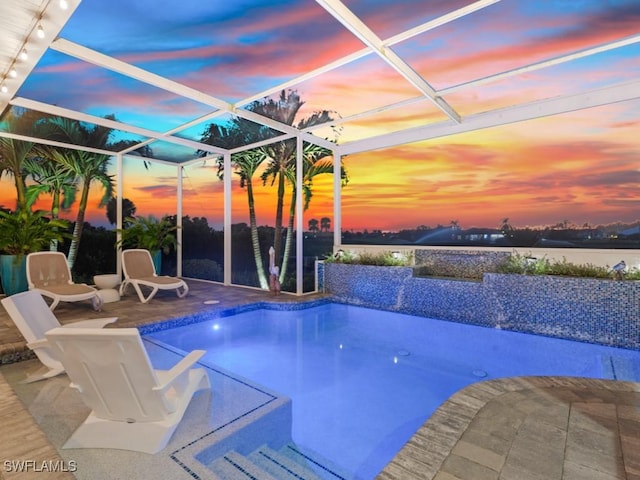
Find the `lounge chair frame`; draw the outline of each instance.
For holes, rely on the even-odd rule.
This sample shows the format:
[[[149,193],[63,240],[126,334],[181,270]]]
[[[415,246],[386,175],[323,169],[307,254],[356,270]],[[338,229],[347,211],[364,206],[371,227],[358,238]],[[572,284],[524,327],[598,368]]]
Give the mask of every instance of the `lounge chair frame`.
[[[122,251],[122,267],[124,275],[124,280],[120,286],[120,295],[124,295],[127,287],[131,285],[135,290],[141,302],[146,303],[150,301],[156,294],[160,290],[175,290],[178,297],[183,298],[188,294],[189,288],[185,281],[177,277],[157,275],[150,252],[144,249],[130,249]],[[152,290],[145,296],[142,287],[150,288]]]
[[[60,301],[73,302],[88,300],[92,302],[93,308],[97,311],[101,310],[103,303],[97,289],[86,284],[73,282],[70,269],[65,254],[61,252],[44,251],[27,254],[26,266],[28,286],[30,290],[38,290],[42,295],[51,299],[50,309],[54,310]]]

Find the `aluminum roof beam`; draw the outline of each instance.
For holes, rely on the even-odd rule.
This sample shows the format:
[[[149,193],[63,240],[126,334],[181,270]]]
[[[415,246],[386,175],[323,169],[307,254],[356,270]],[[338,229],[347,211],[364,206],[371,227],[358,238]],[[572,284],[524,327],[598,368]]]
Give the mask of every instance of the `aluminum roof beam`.
[[[203,150],[223,154],[225,150],[214,146],[174,136],[166,136],[158,132],[134,126],[105,118],[79,112],[61,107],[55,106],[32,100],[27,99],[20,97],[16,97],[9,104],[16,106],[80,121],[103,126],[108,128],[122,131],[150,138],[157,140],[161,140],[199,150]],[[119,152],[111,152],[114,155]]]
[[[569,95],[519,105],[495,110],[466,117],[464,123],[458,124],[447,122],[417,127],[379,136],[347,143],[339,147],[336,151],[341,155],[354,154],[437,138],[503,125],[549,116],[561,114],[614,103],[634,100],[640,98],[640,80],[636,80],[579,94]]]
[[[443,98],[438,95],[434,88],[391,49],[368,27],[339,0],[315,0],[366,45],[424,95],[429,98],[432,102],[452,120],[457,123],[461,123],[461,117]]]
[[[373,51],[369,46],[336,60],[311,71],[244,99],[235,105],[245,105],[291,87],[348,64],[373,53]],[[471,4],[437,18],[406,31],[388,38],[383,41],[384,45],[391,46],[414,37],[465,16],[493,4],[497,3],[502,0],[480,0]]]

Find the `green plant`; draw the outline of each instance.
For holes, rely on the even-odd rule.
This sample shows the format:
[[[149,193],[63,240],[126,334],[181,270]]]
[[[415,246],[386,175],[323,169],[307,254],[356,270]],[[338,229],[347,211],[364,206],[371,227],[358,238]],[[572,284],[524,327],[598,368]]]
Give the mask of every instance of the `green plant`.
[[[570,263],[564,258],[560,261],[552,261],[544,257],[540,259],[513,253],[508,259],[499,269],[500,273],[511,273],[537,275],[552,275],[576,277],[591,278],[612,278],[612,273],[610,267],[603,267],[590,264],[578,264]],[[634,268],[625,274],[625,279],[634,280],[640,279],[640,271]]]
[[[567,261],[563,257],[563,261],[551,262],[548,274],[552,275],[556,275],[577,277],[606,278],[611,276],[610,272],[610,268],[597,266],[592,264],[573,264]]]
[[[43,211],[33,211],[26,209],[8,213],[0,210],[0,251],[10,255],[25,255],[42,250],[49,246],[52,241],[62,242],[65,238],[72,238],[68,231],[69,222],[62,219],[47,219]]]
[[[336,254],[325,259],[325,262],[330,263],[357,264],[363,265],[386,266],[411,266],[413,258],[412,253],[403,253],[386,251],[373,253],[371,252],[363,252],[357,255],[351,252],[345,252],[341,250]]]
[[[636,267],[632,268],[626,273],[624,278],[628,280],[640,280],[640,268],[634,268]]]
[[[175,248],[177,244],[175,233],[178,227],[167,217],[159,219],[151,215],[147,216],[127,217],[125,220],[125,228],[116,230],[121,236],[117,243],[117,247],[122,248],[137,248],[146,249],[151,252],[162,250],[165,254],[169,253],[171,247]]]
[[[340,250],[332,255],[327,256],[324,260],[325,263],[339,263],[352,264],[357,263],[357,256],[353,252]]]
[[[216,281],[222,281],[224,277],[224,272],[220,265],[215,261],[208,259],[187,259],[183,261],[183,275],[186,277]]]
[[[538,259],[538,258],[522,255],[515,253],[507,258],[498,268],[498,273],[530,274],[546,274],[548,269],[549,260],[545,258]]]

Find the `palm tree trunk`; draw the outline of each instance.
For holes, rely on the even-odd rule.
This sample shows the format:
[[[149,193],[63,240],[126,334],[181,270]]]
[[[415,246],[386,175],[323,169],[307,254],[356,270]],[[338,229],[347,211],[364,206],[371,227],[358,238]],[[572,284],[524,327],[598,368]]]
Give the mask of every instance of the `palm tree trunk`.
[[[52,200],[51,215],[52,219],[55,219],[59,217],[60,190],[54,189],[52,196]],[[50,251],[57,251],[58,247],[58,243],[57,239],[53,239],[50,243]]]
[[[16,210],[23,210],[27,208],[26,189],[25,181],[23,176],[20,171],[13,172],[15,185],[17,194],[17,199]]]
[[[285,182],[285,176],[282,170],[278,174],[278,180],[277,203],[275,225],[274,239],[275,261],[276,266],[281,266],[282,246],[282,233],[283,211],[284,204]],[[282,272],[285,269],[281,269]]]
[[[88,202],[89,186],[91,181],[91,177],[85,177],[79,205],[77,217],[73,232],[73,236],[67,258],[67,262],[70,269],[73,268],[76,259],[84,224],[84,218]]]
[[[293,241],[293,231],[296,206],[295,202],[296,198],[296,192],[294,188],[292,195],[291,203],[289,211],[289,217],[286,236],[284,252],[282,262],[282,267],[279,278],[280,284],[282,285],[284,281],[288,262]]]
[[[268,290],[269,286],[265,272],[261,254],[261,252],[256,217],[252,183],[250,177],[247,180],[247,191],[250,221],[250,227],[253,250],[256,267],[260,288]]]

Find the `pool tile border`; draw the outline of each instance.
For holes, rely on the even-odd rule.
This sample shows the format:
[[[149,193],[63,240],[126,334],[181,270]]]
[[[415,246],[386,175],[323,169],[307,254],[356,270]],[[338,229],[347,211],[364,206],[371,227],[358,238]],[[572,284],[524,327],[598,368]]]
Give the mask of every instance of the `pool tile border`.
[[[329,303],[339,303],[329,298],[323,298],[306,301],[290,302],[276,302],[260,301],[228,308],[187,315],[173,319],[155,322],[143,325],[137,327],[141,335],[146,335],[183,326],[195,324],[210,320],[216,318],[222,318],[261,309],[281,311],[296,311],[311,308]]]

